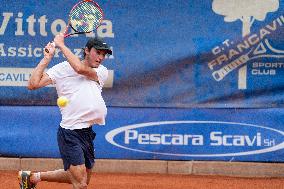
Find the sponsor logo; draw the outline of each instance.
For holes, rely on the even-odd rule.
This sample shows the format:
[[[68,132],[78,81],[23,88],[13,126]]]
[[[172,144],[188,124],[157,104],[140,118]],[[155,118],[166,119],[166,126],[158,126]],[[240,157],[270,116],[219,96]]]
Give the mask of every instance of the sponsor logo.
[[[259,21],[264,21],[268,13],[272,13],[277,11],[279,7],[279,0],[265,1],[257,1],[257,7],[254,0],[244,1],[238,1],[236,5],[236,1],[217,0],[212,1],[212,9],[216,14],[224,16],[224,22],[231,22],[240,21],[242,24],[242,41],[234,41],[230,39],[226,39],[219,45],[215,46],[212,50],[213,59],[208,61],[208,67],[212,73],[212,77],[217,81],[221,81],[232,71],[238,71],[238,89],[247,89],[247,77],[248,71],[247,64],[251,65],[250,73],[254,76],[268,76],[272,77],[277,75],[277,71],[284,68],[284,63],[279,61],[284,57],[284,50],[281,50],[273,46],[269,39],[269,38],[277,33],[283,27],[284,21],[284,17],[282,14],[256,32],[252,33],[250,32],[254,22]]]
[[[37,14],[26,15],[22,12],[15,13],[13,12],[3,12],[0,16],[0,36],[13,35],[18,38],[30,36],[39,38],[42,37],[46,37],[50,35],[54,36],[60,33],[64,33],[67,25],[66,21],[58,18],[53,19],[48,17],[51,15],[46,15],[36,16]],[[8,57],[29,58],[33,57],[35,58],[43,56],[44,48],[40,47],[30,44],[26,44],[23,47],[20,43],[13,46],[10,45],[11,41],[8,40],[6,43],[0,43],[0,57]],[[97,29],[93,32],[85,34],[86,37],[92,37],[97,36],[103,38],[114,38],[114,34],[113,30],[112,21],[104,19]],[[71,48],[70,50],[77,56],[81,56],[82,48]],[[62,58],[64,57],[62,53],[58,48],[55,52],[54,58]],[[114,59],[114,55],[107,55],[106,58],[109,59]],[[76,34],[71,37],[76,37],[81,36]],[[110,47],[113,52],[115,48]],[[70,30],[69,32],[74,32]]]
[[[33,68],[10,68],[0,67],[0,86],[27,86],[28,82],[29,79],[33,70]],[[114,70],[108,70],[108,77],[104,85],[104,88],[112,88],[113,86]],[[52,87],[55,85],[48,85],[48,87]]]
[[[37,35],[46,36],[48,35],[48,31],[55,35],[59,33],[64,33],[65,29],[67,25],[65,21],[61,19],[55,19],[51,21],[50,20],[52,19],[48,18],[48,15],[43,15],[39,17],[36,17],[35,14],[30,15],[26,15],[25,16],[23,12],[17,12],[19,13],[15,14],[12,12],[3,12],[2,14],[2,18],[0,24],[0,35],[4,35],[9,25],[14,25],[15,27],[14,35],[17,36],[22,36],[26,35],[35,36]],[[111,20],[103,20],[101,25],[96,29],[96,35],[103,38],[108,37],[113,39],[114,35],[112,28],[112,24]],[[90,34],[86,34],[86,36],[90,37],[95,35],[94,33],[88,33]],[[50,26],[49,31],[47,29],[48,27],[46,26]],[[39,28],[39,32],[36,31],[37,28]],[[8,31],[11,32],[10,28]],[[74,36],[79,36],[77,35],[73,35],[74,38]],[[27,16],[27,19],[23,19],[26,18]]]
[[[173,156],[196,157],[214,157],[237,156],[252,155],[266,153],[276,151],[284,148],[284,141],[279,140],[283,138],[284,132],[270,127],[251,124],[231,122],[209,121],[164,121],[160,122],[152,122],[129,125],[118,128],[108,132],[105,137],[108,142],[113,145],[128,150],[138,152]]]

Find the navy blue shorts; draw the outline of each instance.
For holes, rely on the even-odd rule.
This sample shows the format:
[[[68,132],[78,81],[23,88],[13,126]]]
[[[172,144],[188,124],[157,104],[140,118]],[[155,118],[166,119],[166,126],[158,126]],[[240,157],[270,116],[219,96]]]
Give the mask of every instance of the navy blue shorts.
[[[94,148],[93,141],[95,138],[96,134],[97,133],[93,132],[92,127],[88,128],[71,130],[62,128],[63,127],[59,127],[57,134],[57,138],[59,149],[64,166],[65,171],[69,169],[71,165],[75,166],[77,165],[81,165],[85,164],[86,168],[91,169],[94,165],[95,156],[94,153]]]

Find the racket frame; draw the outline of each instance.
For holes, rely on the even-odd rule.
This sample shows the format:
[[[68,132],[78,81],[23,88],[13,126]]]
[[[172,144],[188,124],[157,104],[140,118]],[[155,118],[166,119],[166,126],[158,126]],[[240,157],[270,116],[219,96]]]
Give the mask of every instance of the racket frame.
[[[104,17],[104,13],[100,6],[95,2],[92,0],[85,0],[81,1],[75,4],[71,10],[70,10],[68,18],[68,23],[64,32],[64,38],[77,34],[81,34],[90,33],[99,27],[101,25],[97,24],[99,25],[91,31],[85,32],[79,32],[75,30],[73,26],[71,24],[70,20],[70,16],[72,12],[76,7],[82,3],[87,2],[92,3],[98,8],[102,15],[102,17],[99,21],[99,23],[101,23]],[[73,31],[75,31],[74,33],[68,33],[69,26],[71,27]]]
[[[68,23],[65,29],[64,34],[64,38],[66,38],[73,35],[78,34],[83,34],[90,33],[96,29],[101,25],[99,24],[98,25],[98,26],[91,31],[85,32],[79,32],[74,29],[71,24],[70,20],[70,16],[73,10],[80,4],[84,2],[88,2],[92,3],[98,8],[102,15],[102,17],[99,21],[99,23],[101,23],[104,18],[104,13],[100,6],[95,2],[92,0],[83,0],[75,4],[71,10],[70,11],[68,17]],[[76,32],[73,33],[67,33],[70,25],[71,29]],[[45,48],[45,50],[48,54],[49,52],[49,50]],[[56,43],[52,42],[52,45],[55,46],[55,44]]]

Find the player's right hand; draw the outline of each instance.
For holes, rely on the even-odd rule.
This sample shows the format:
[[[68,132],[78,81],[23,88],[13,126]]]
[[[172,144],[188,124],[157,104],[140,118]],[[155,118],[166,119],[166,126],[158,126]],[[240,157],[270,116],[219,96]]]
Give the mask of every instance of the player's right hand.
[[[45,49],[49,50],[48,51],[44,50],[44,58],[50,60],[52,59],[55,53],[55,44],[54,46],[53,42],[49,42],[45,47]]]
[[[65,47],[64,38],[64,34],[62,33],[58,34],[57,34],[54,39],[55,46],[59,48],[63,47],[64,45]]]

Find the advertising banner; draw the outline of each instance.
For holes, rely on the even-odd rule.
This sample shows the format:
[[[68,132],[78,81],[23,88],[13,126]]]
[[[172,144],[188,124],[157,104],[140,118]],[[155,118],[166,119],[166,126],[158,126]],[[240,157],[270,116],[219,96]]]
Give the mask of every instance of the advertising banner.
[[[159,108],[114,108],[109,108],[109,113],[106,126],[93,126],[93,129],[97,134],[94,144],[96,157],[102,159],[142,159],[181,160],[205,160],[230,161],[284,162],[283,156],[284,154],[283,110],[278,108],[268,109],[191,109]],[[0,145],[0,154],[5,157],[9,156],[20,157],[51,157],[60,158],[59,151],[57,145],[56,133],[61,118],[58,108],[53,106],[49,107],[38,106],[36,107],[9,106],[5,107],[0,107],[0,112],[6,112],[6,114],[0,114],[1,123],[0,126],[0,143],[5,145]]]
[[[76,55],[81,56],[81,51],[89,37],[96,36],[103,38],[110,44],[114,54],[107,57],[104,63],[111,73],[103,92],[107,106],[136,107],[231,108],[258,108],[283,107],[284,65],[284,49],[283,32],[284,18],[283,14],[284,0],[236,0],[232,1],[224,0],[181,0],[177,1],[165,0],[155,0],[149,1],[135,0],[111,1],[97,0],[98,4],[104,9],[105,17],[100,27],[91,34],[74,36],[66,39],[66,44]],[[30,0],[26,2],[17,0],[13,1],[3,0],[0,9],[0,105],[54,105],[57,97],[55,89],[51,86],[35,91],[28,91],[26,87],[31,71],[43,57],[43,48],[57,34],[64,31],[68,20],[68,14],[72,7],[78,1],[70,0],[66,4],[56,0],[42,1]],[[62,53],[58,50],[48,68],[53,66],[64,60]]]

